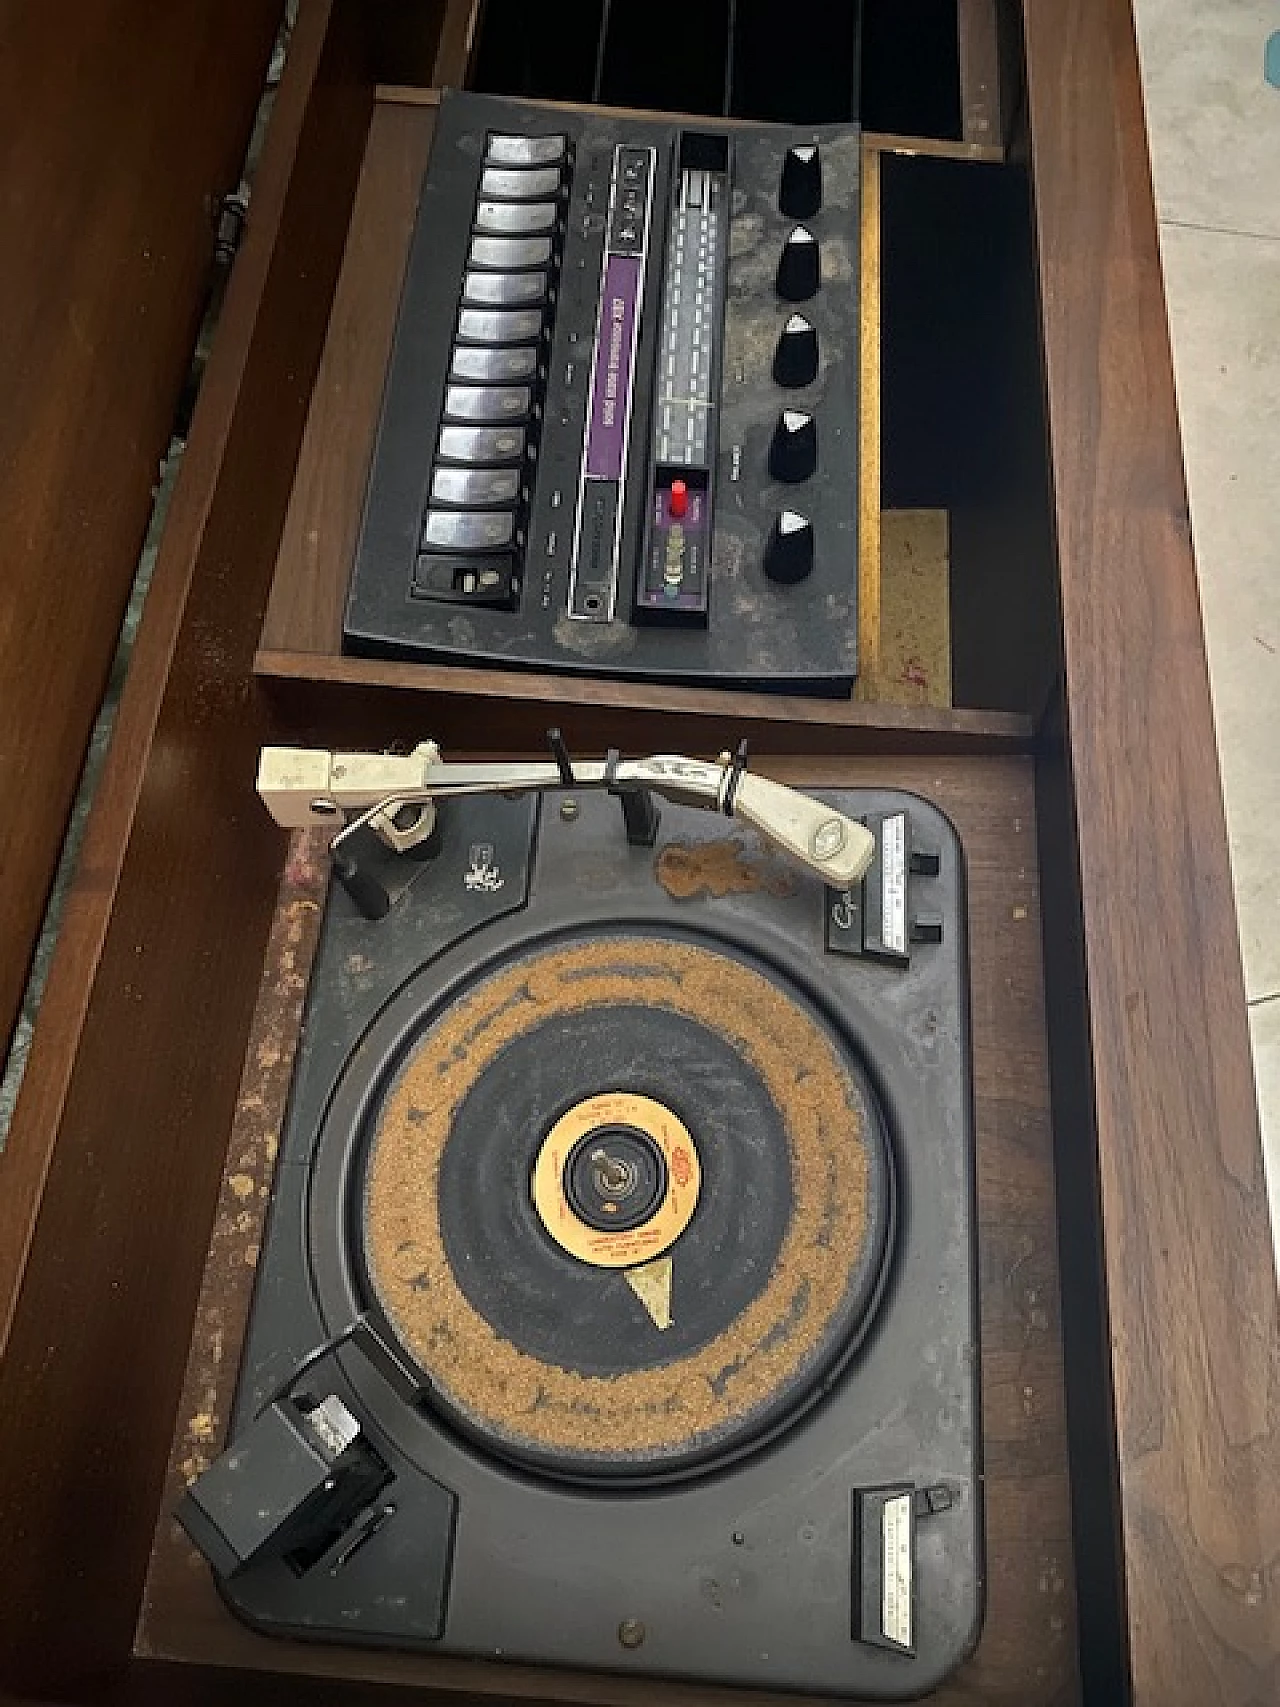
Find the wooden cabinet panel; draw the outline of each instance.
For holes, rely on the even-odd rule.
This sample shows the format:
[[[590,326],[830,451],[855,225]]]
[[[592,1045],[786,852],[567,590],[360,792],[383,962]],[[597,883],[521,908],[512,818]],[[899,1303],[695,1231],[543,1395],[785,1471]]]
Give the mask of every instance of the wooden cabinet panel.
[[[103,693],[200,316],[213,245],[217,203],[236,184],[282,7],[279,0],[248,0],[235,6],[192,0],[161,7],[125,0],[63,8],[22,0],[0,18],[0,594],[0,853],[0,1040],[12,1030],[93,721]]]

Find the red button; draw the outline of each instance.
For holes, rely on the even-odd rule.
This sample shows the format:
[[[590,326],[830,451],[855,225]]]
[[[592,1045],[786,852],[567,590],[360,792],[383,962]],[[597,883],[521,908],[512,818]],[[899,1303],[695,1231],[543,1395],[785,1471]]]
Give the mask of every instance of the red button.
[[[677,479],[671,484],[669,496],[669,509],[671,517],[675,519],[681,518],[686,514],[688,507],[688,489],[685,481]]]

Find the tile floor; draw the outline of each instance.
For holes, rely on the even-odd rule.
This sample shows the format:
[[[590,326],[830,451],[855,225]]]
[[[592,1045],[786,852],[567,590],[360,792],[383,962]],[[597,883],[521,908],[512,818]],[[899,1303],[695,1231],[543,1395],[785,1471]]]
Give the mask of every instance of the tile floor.
[[[1182,428],[1222,767],[1273,1219],[1280,1261],[1280,536],[1271,509],[1280,489],[1280,0],[1133,0],[1139,38]]]

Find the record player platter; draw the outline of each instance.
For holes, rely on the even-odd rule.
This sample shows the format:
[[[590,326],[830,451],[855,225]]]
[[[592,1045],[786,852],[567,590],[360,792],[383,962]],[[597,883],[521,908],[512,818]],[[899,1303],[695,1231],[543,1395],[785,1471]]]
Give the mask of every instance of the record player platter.
[[[926,801],[881,792],[845,793],[804,809],[828,845],[835,813],[869,824],[876,852],[860,882],[832,887],[755,837],[685,805],[623,816],[609,797],[560,787],[530,798],[483,790],[440,803],[426,858],[366,846],[332,889],[311,984],[227,1452],[190,1488],[178,1515],[216,1568],[227,1604],[258,1628],[283,1634],[843,1695],[909,1697],[931,1689],[976,1640],[982,1597],[973,1185],[961,852],[951,827]]]
[[[882,1269],[891,1198],[880,1113],[851,1046],[780,981],[744,960],[671,934],[578,935],[518,957],[427,1019],[365,1133],[347,1120],[348,1096],[340,1094],[333,1119],[366,1151],[361,1245],[371,1290],[392,1332],[460,1425],[501,1455],[570,1477],[660,1476],[722,1461],[749,1448],[797,1413],[855,1347]],[[665,1258],[666,1325],[660,1327],[624,1272]],[[376,1041],[361,1066],[377,1072]]]

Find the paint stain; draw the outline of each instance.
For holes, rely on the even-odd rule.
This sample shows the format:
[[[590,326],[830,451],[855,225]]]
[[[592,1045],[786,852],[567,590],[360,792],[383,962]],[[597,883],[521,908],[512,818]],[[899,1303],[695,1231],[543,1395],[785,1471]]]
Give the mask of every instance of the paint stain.
[[[1276,31],[1267,41],[1264,51],[1264,74],[1266,81],[1272,86],[1280,90],[1280,31]]]

